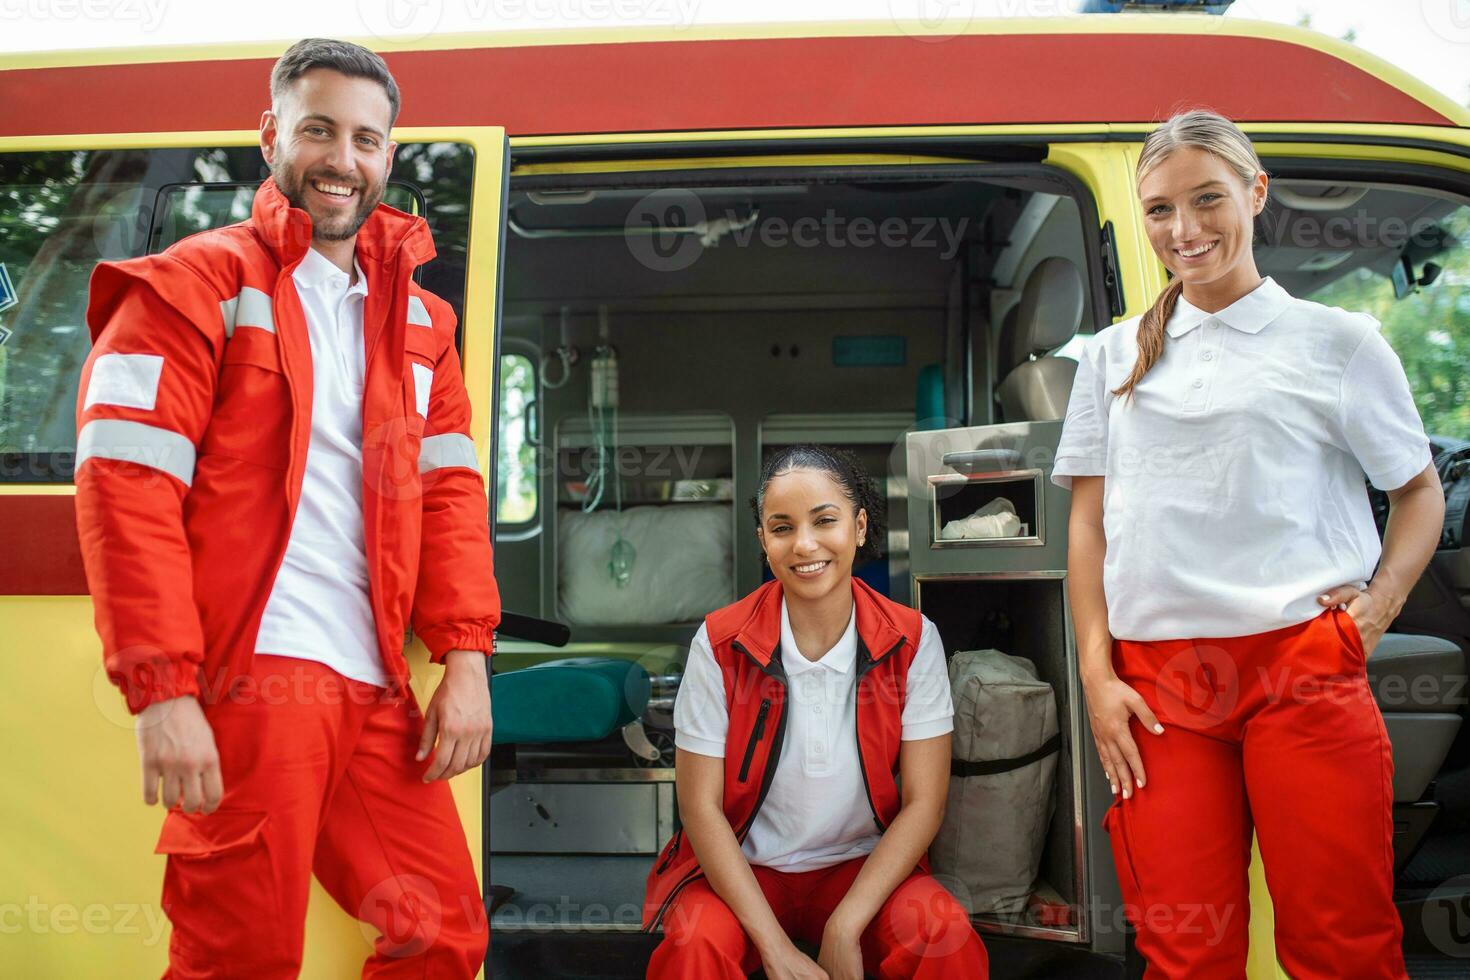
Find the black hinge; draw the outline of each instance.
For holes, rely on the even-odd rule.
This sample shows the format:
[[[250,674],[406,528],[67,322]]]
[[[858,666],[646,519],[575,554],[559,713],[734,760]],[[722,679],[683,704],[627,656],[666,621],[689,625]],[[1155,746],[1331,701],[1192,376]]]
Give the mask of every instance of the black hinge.
[[[1104,270],[1104,283],[1107,293],[1110,317],[1116,319],[1124,316],[1125,306],[1117,257],[1117,250],[1113,223],[1109,221],[1104,223],[1101,232],[1101,245]]]

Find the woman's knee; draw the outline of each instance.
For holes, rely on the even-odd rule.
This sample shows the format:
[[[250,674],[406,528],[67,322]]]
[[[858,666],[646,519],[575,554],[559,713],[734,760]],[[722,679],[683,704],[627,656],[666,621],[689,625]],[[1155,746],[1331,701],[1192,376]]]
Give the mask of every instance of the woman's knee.
[[[663,920],[664,938],[656,950],[650,968],[650,977],[685,975],[668,971],[688,965],[694,970],[688,976],[704,976],[697,968],[726,963],[738,970],[749,959],[750,943],[738,919],[725,902],[701,881],[681,895],[666,913]]]
[[[964,907],[930,875],[915,875],[896,888],[879,913],[878,934],[914,954],[929,957],[939,957],[964,951],[973,946],[983,948]]]

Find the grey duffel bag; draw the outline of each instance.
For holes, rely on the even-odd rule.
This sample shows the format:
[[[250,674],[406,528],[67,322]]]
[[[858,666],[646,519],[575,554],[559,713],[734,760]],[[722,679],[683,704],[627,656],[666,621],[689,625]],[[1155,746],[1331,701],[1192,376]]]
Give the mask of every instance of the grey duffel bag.
[[[988,913],[1013,914],[1024,911],[1035,886],[1054,802],[1053,787],[1060,740],[1055,696],[1051,685],[1039,679],[1033,662],[992,649],[957,652],[950,658],[949,671],[955,709],[951,775],[944,821],[929,853],[934,874],[942,877],[971,914]]]

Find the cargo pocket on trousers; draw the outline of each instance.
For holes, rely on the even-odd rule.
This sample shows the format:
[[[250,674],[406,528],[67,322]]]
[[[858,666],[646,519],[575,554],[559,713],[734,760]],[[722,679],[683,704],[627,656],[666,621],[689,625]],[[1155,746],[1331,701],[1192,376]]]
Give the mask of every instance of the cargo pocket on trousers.
[[[193,948],[233,948],[245,938],[257,936],[262,925],[280,915],[276,874],[265,835],[268,813],[260,810],[219,810],[211,814],[192,814],[170,809],[163,824],[154,852],[169,856],[163,891],[164,908],[174,922],[176,939]]]

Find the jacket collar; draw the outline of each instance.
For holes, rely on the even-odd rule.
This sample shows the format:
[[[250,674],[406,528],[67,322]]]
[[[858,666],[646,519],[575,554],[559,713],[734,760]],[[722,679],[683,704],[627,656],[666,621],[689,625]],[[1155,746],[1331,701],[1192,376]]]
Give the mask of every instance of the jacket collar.
[[[410,269],[431,260],[436,253],[427,224],[422,217],[409,215],[380,203],[357,233],[355,252],[359,260],[375,265],[385,264],[401,253]],[[292,207],[273,179],[269,178],[258,188],[252,204],[251,224],[282,267],[290,267],[303,258],[311,243],[311,218],[305,210]]]
[[[755,593],[749,617],[735,634],[734,642],[764,670],[770,667],[774,655],[780,647],[783,617],[783,589],[778,579],[766,583]],[[880,662],[897,649],[903,635],[882,606],[882,597],[862,580],[853,577],[852,584],[858,655],[874,663]]]
[[[1211,314],[1192,305],[1181,295],[1166,326],[1166,332],[1171,339],[1183,336],[1211,316],[1244,333],[1257,334],[1280,315],[1292,301],[1290,295],[1269,276],[1253,290],[1218,312]]]

